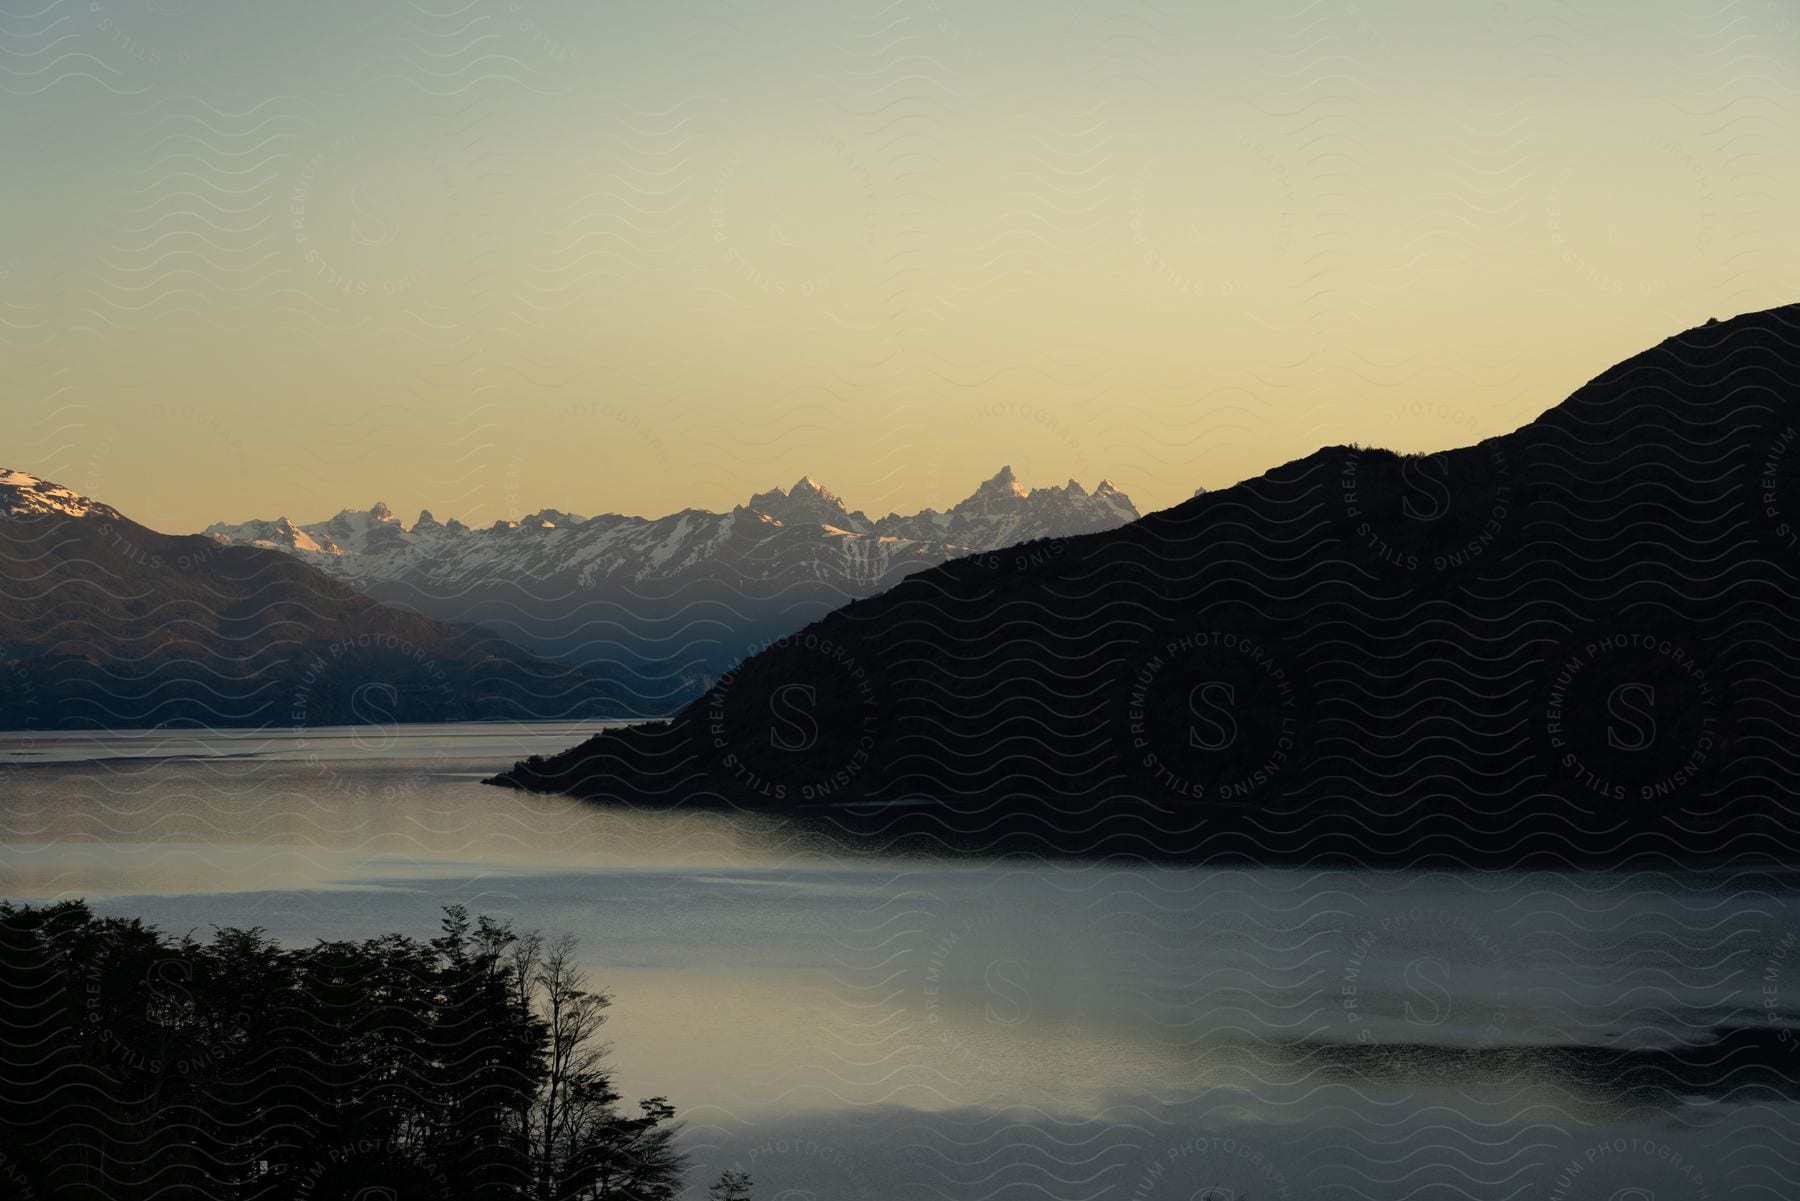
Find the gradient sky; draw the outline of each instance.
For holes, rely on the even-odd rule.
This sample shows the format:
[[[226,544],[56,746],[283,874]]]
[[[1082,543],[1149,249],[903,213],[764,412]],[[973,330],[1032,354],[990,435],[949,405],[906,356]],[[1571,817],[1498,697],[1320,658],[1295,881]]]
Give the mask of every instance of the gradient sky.
[[[585,512],[724,508],[808,472],[872,515],[954,502],[1005,463],[1037,485],[1111,478],[1148,512],[1338,441],[1431,450],[1514,429],[1618,359],[1705,318],[1800,300],[1800,0],[1191,3],[1180,0],[868,0],[606,4],[585,0],[13,0],[0,17],[0,463],[58,480],[170,532],[256,516],[313,520],[376,501],[478,523],[550,506]]]

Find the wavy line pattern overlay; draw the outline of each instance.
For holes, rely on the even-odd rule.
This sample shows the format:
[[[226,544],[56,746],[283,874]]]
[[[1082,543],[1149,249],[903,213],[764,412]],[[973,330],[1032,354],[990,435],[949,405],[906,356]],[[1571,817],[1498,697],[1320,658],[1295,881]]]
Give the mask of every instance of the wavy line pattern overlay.
[[[557,1195],[525,1167],[546,1105],[511,1031],[564,1029],[611,1167],[649,1173],[563,1196],[776,1201],[1706,1201],[1800,1196],[1800,909],[1794,886],[1800,709],[1800,313],[1793,238],[1800,15],[1787,0],[1190,3],[1167,0],[681,0],[635,8],[573,0],[318,0],[303,7],[201,0],[0,0],[0,835],[0,969],[0,1196],[380,1200]]]

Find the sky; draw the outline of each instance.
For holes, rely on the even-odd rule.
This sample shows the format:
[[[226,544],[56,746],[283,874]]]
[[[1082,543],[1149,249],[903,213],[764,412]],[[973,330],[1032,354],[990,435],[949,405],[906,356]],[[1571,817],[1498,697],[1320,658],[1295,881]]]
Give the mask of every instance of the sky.
[[[0,464],[59,481],[170,533],[259,516],[309,521],[377,502],[477,524],[551,507],[586,513],[722,509],[808,473],[871,515],[950,504],[1007,464],[1030,486],[1111,479],[1148,512],[1338,442],[1423,450],[1466,444],[1520,426],[1617,360],[1704,319],[1800,300],[1800,0],[1280,0],[1265,5],[1186,0],[751,0],[606,4],[585,0],[7,0],[0,26]]]

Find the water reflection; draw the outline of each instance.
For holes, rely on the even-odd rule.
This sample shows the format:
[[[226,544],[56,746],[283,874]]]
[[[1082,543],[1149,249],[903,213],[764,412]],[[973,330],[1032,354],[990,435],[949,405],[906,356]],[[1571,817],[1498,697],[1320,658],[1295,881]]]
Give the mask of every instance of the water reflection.
[[[258,924],[285,941],[433,929],[439,907],[454,901],[528,927],[579,933],[596,974],[617,996],[611,1030],[627,1090],[666,1093],[691,1116],[690,1145],[711,1170],[741,1162],[759,1176],[759,1195],[1110,1198],[1225,1196],[1588,1196],[1641,1187],[1672,1196],[1733,1193],[1785,1196],[1794,1114],[1793,1036],[1800,981],[1792,880],[1773,873],[1447,874],[948,860],[858,853],[774,819],[606,810],[478,786],[497,762],[574,742],[582,732],[557,726],[406,730],[384,745],[343,730],[293,736],[38,736],[0,744],[0,804],[0,893],[19,899],[82,895],[177,931]]]

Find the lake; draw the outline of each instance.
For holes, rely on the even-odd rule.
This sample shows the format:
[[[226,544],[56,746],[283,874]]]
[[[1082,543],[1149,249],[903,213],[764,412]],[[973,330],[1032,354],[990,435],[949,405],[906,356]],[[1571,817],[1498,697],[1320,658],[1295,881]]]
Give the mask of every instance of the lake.
[[[607,1030],[627,1095],[665,1094],[687,1115],[695,1198],[722,1167],[751,1170],[759,1201],[848,1201],[853,1198],[1260,1201],[1282,1198],[1591,1198],[1608,1201],[1797,1196],[1800,972],[1795,876],[1763,872],[1468,873],[1191,867],[882,856],[762,816],[642,813],[483,787],[477,780],[521,756],[566,748],[599,726],[480,725],[287,731],[0,734],[0,895],[19,901],[87,896],[101,913],[139,915],[173,933],[258,925],[283,941],[434,930],[440,907],[455,903],[549,933],[575,932],[596,978],[616,998]]]

